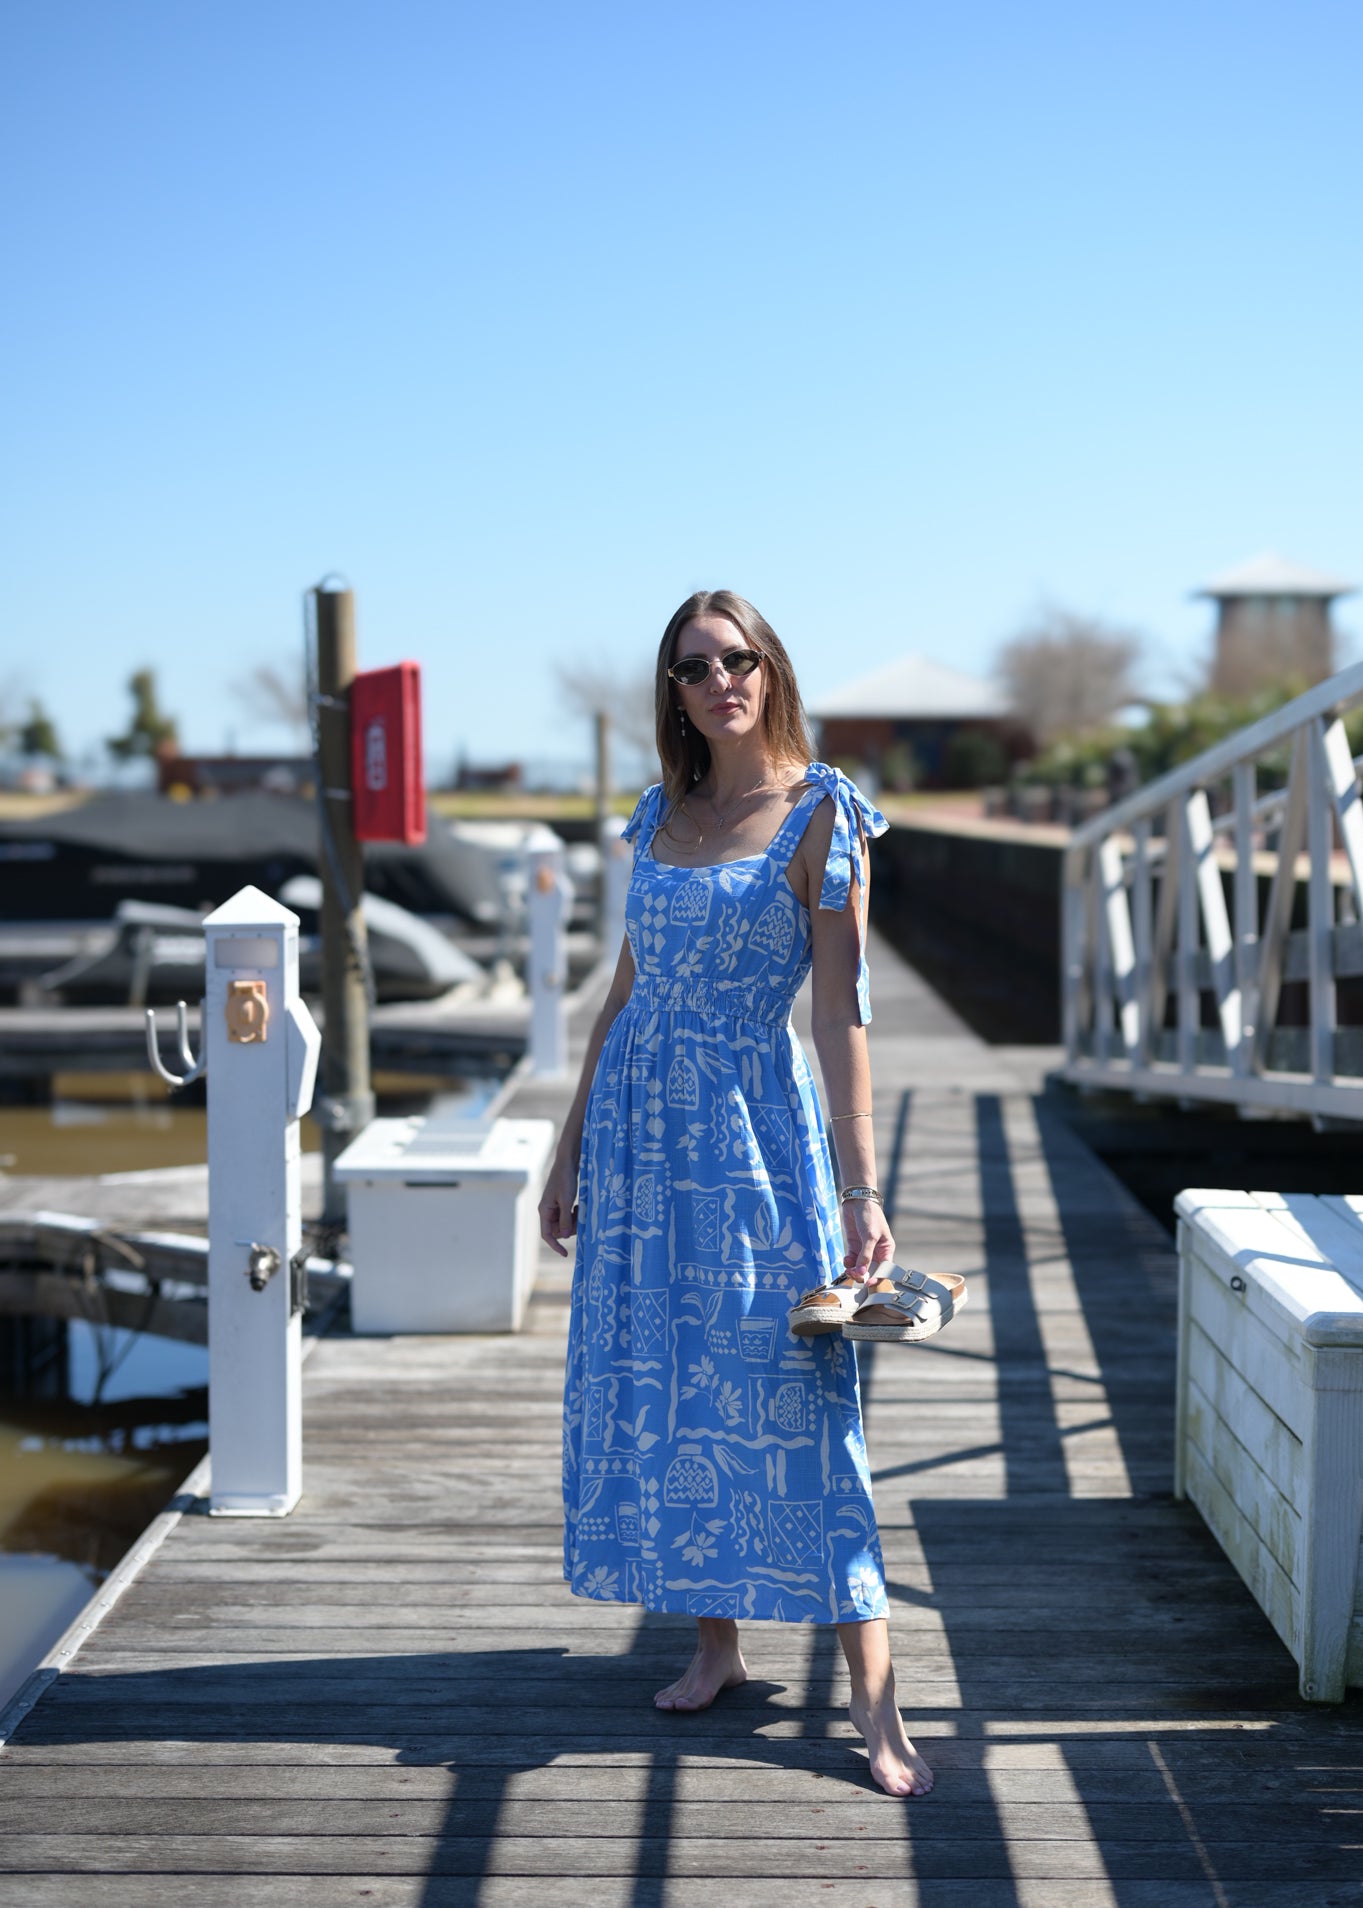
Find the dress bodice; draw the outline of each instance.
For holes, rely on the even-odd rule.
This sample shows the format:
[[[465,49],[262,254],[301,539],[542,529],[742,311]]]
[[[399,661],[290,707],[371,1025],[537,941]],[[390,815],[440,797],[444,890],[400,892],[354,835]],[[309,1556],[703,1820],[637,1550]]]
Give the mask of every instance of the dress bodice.
[[[834,828],[818,902],[820,908],[842,911],[857,886],[854,904],[862,911],[860,838],[883,834],[888,824],[845,775],[826,764],[811,763],[806,772],[807,788],[763,853],[694,869],[661,863],[651,853],[653,838],[666,813],[661,783],[645,790],[624,832],[636,851],[626,910],[626,931],[635,968],[634,1004],[662,1011],[688,1011],[767,1023],[784,1023],[812,963],[811,918],[786,879],[787,866],[816,808],[827,796],[834,804]],[[858,993],[861,1021],[870,1021],[869,987],[864,952],[859,960]]]

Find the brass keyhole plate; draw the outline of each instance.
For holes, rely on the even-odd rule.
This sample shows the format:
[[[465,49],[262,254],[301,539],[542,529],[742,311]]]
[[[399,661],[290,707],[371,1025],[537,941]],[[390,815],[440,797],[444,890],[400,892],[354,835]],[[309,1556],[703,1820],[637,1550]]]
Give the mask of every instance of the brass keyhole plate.
[[[261,1044],[267,1039],[269,1018],[268,988],[265,980],[236,980],[229,983],[226,1002],[226,1017],[229,1042],[242,1044]]]

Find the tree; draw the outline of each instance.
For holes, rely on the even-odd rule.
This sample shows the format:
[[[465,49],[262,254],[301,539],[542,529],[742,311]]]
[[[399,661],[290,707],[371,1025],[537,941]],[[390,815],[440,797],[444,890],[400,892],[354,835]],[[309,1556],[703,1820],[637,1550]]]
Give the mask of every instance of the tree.
[[[0,745],[7,744],[17,738],[21,725],[18,709],[23,686],[21,677],[16,674],[11,674],[0,680]]]
[[[1063,735],[1081,734],[1105,724],[1135,696],[1133,674],[1141,649],[1141,639],[1135,632],[1108,625],[1097,619],[1048,606],[1037,620],[1003,645],[997,670],[1003,681],[1014,713],[1043,747]]]
[[[20,753],[26,756],[45,756],[59,760],[62,753],[55,726],[40,702],[35,698],[30,698],[28,718],[17,728],[17,742]]]
[[[178,746],[178,725],[175,719],[163,713],[158,704],[154,671],[148,668],[134,672],[127,685],[135,707],[127,729],[121,736],[107,739],[107,748],[116,759],[124,761],[156,754],[162,745]]]
[[[570,669],[560,664],[558,672],[559,687],[564,699],[586,717],[602,712],[608,714],[621,741],[638,756],[646,775],[656,772],[656,742],[653,671],[649,670],[622,671],[603,666],[575,665]]]
[[[255,720],[266,726],[281,727],[291,732],[300,744],[306,743],[310,735],[307,681],[301,668],[294,674],[287,674],[268,664],[262,664],[231,684],[231,692]]]

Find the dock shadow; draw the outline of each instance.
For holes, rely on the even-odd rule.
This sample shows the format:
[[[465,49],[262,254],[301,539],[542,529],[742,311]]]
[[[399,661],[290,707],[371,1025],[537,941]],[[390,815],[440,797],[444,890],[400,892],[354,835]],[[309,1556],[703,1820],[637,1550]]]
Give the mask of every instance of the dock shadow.
[[[1228,1905],[1265,1900],[1338,1904],[1363,1902],[1355,1826],[1363,1785],[1356,1745],[1363,1698],[1326,1711],[1299,1698],[1296,1665],[1194,1510],[1169,1499],[932,1500],[910,1502],[960,1694],[948,1709],[913,1705],[911,1688],[901,1691],[910,1734],[951,1717],[971,1719],[1001,1843],[1012,1854],[1028,1834],[1018,1802],[1052,1797],[1063,1812],[1038,1832],[1090,1844],[1095,1900],[1149,1908],[1164,1887],[1170,1901]],[[923,1882],[919,1908],[957,1899]]]
[[[653,1710],[650,1693],[673,1676],[693,1632],[684,1620],[644,1616],[628,1651],[609,1655],[579,1654],[565,1645],[394,1655],[336,1655],[151,1669],[75,1665],[54,1682],[10,1738],[16,1750],[103,1744],[125,1745],[135,1762],[138,1744],[184,1744],[187,1764],[196,1745],[241,1743],[264,1750],[359,1745],[390,1751],[399,1766],[449,1769],[453,1788],[432,1849],[422,1834],[407,1841],[409,1873],[422,1884],[421,1908],[476,1908],[500,1838],[515,1833],[515,1811],[539,1806],[513,1795],[514,1777],[564,1760],[579,1765],[628,1755],[648,1770],[638,1816],[628,1830],[634,1867],[631,1908],[660,1908],[675,1867],[673,1824],[681,1763],[696,1756],[735,1763],[734,1799],[742,1799],[741,1764],[823,1775],[889,1802],[873,1785],[859,1743],[827,1733],[837,1648],[834,1630],[816,1630],[808,1676],[810,1704],[799,1711],[778,1702],[787,1685],[753,1678],[706,1713],[680,1717]],[[303,1800],[269,1835],[336,1834],[335,1811],[347,1813],[341,1834],[371,1833],[391,1838],[376,1872],[402,1874],[404,1836],[387,1820],[389,1801],[344,1802],[346,1769],[339,1767],[335,1801]],[[600,1780],[584,1783],[583,1833],[610,1835],[591,1818]],[[549,1865],[525,1886],[547,1885],[557,1873],[552,1836],[536,1852]],[[270,1770],[261,1768],[260,1797],[271,1799]],[[241,1834],[247,1834],[250,1806],[243,1803]]]
[[[1170,1492],[1173,1469],[1174,1387],[1177,1319],[1177,1262],[1170,1237],[1077,1136],[1056,1106],[1043,1095],[1032,1100],[1036,1127],[1060,1221],[1062,1247],[1068,1261],[1132,1491],[1162,1495]]]

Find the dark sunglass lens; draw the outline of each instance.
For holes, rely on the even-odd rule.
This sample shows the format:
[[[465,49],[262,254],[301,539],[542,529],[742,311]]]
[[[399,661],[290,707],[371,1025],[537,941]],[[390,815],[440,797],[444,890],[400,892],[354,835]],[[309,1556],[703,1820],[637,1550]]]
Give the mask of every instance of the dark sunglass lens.
[[[674,679],[685,686],[695,686],[704,681],[709,673],[709,663],[702,658],[689,658],[681,661],[672,668],[671,673]]]
[[[759,665],[761,658],[757,653],[750,650],[739,650],[730,653],[722,659],[725,670],[732,677],[744,677],[752,673]]]

